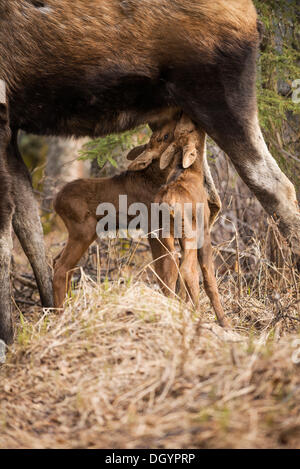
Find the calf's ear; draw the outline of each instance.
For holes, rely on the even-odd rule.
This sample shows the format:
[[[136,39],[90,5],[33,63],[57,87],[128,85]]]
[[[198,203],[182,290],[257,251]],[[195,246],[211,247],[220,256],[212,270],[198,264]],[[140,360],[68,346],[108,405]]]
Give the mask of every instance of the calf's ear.
[[[173,159],[177,149],[177,147],[175,143],[171,143],[161,156],[160,159],[160,169],[163,170],[164,170],[169,166]]]
[[[182,165],[183,163],[183,168],[186,169],[192,166],[196,160],[198,155],[197,149],[195,145],[189,144],[183,148],[183,160]]]
[[[127,158],[128,160],[132,161],[139,157],[146,149],[147,145],[142,145],[134,148],[128,153]]]
[[[154,156],[155,156],[153,152],[149,151],[146,150],[138,156],[136,158],[129,166],[128,169],[130,171],[138,171],[143,170],[150,166],[153,160]]]

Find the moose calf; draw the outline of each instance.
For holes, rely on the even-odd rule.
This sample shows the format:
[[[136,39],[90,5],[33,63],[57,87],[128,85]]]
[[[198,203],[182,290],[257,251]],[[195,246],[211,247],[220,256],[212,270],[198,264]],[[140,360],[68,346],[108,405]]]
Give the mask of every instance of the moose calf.
[[[159,265],[159,274],[164,283],[164,288],[175,292],[178,274],[174,268],[174,260],[176,229],[176,215],[179,209],[180,235],[179,240],[182,250],[182,256],[179,270],[180,290],[180,295],[186,297],[186,291],[196,307],[197,306],[200,290],[199,286],[198,261],[203,275],[204,288],[211,302],[219,322],[222,326],[229,327],[229,323],[225,316],[220,300],[214,269],[210,234],[210,230],[221,208],[221,203],[213,182],[206,158],[206,135],[204,131],[197,129],[193,123],[187,116],[183,115],[176,126],[172,143],[160,157],[160,169],[167,172],[166,184],[160,189],[155,198],[155,202],[166,205],[171,208],[172,220],[171,236],[167,238],[161,238],[161,242],[171,255],[163,257]],[[147,156],[147,151],[144,157],[138,157],[131,167],[139,169],[139,160],[143,159],[143,167],[151,163],[153,157],[149,154],[148,164],[145,160]],[[191,220],[190,227],[186,226],[186,222],[183,216],[187,203],[191,208]],[[201,224],[197,227],[199,221],[197,212],[198,208],[202,208],[203,219]]]
[[[178,188],[176,201],[180,203],[201,201],[204,205],[205,218],[204,235],[204,244],[199,250],[199,259],[204,279],[204,286],[213,306],[220,324],[224,326],[228,326],[220,301],[213,266],[210,238],[210,227],[221,207],[221,203],[212,180],[205,156],[205,132],[199,133],[188,118],[184,117],[179,121],[175,119],[158,129],[155,129],[148,145],[136,148],[129,153],[128,159],[134,160],[129,167],[129,170],[111,178],[91,179],[81,179],[67,184],[56,197],[54,205],[56,211],[63,220],[68,230],[69,238],[66,246],[54,262],[54,299],[56,308],[62,306],[66,290],[70,288],[71,275],[67,274],[73,269],[89,246],[97,238],[96,227],[100,217],[96,215],[98,205],[102,202],[110,202],[118,209],[120,194],[127,194],[129,204],[142,201],[147,207],[150,215],[152,202],[169,202],[167,195]],[[157,275],[165,294],[175,293],[178,276],[181,280],[181,297],[186,287],[192,301],[197,305],[199,288],[197,249],[188,249],[187,239],[180,240],[183,251],[183,261],[179,267],[178,257],[175,253],[175,242],[173,224],[169,238],[149,238],[150,245]],[[180,193],[183,180],[194,189],[181,199]],[[117,213],[117,225],[119,222],[119,213]]]

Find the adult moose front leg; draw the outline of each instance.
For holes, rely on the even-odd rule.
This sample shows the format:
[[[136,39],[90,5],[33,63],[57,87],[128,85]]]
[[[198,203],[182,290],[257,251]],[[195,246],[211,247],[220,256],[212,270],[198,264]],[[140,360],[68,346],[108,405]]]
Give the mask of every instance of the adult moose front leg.
[[[8,344],[12,342],[13,336],[13,330],[11,314],[11,300],[10,277],[11,251],[12,247],[11,230],[11,225],[13,210],[13,200],[11,194],[11,188],[10,179],[7,167],[7,149],[10,139],[8,106],[6,99],[5,87],[4,82],[0,80],[0,339]]]
[[[44,245],[43,231],[38,211],[38,207],[33,193],[30,176],[17,147],[17,133],[14,131],[8,153],[8,165],[10,174],[12,181],[12,194],[15,206],[15,209],[12,222],[14,230],[31,265],[33,269],[38,287],[40,295],[42,306],[47,307],[53,307],[53,303],[52,282],[50,268],[47,263]]]

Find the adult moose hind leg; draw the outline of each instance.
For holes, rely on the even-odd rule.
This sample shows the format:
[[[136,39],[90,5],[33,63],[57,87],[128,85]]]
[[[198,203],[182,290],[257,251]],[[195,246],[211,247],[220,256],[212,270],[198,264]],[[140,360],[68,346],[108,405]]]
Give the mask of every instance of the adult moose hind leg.
[[[214,138],[220,146],[224,149],[231,159],[240,176],[256,196],[268,214],[274,217],[278,222],[278,226],[281,232],[288,241],[293,251],[299,260],[300,252],[300,213],[294,186],[287,177],[280,169],[277,163],[270,153],[266,144],[259,125],[257,110],[252,115],[252,119],[249,121],[241,117],[235,121],[236,136],[231,136],[232,140],[228,142],[228,137],[221,134]]]
[[[46,260],[43,231],[38,211],[38,206],[33,193],[30,176],[17,147],[17,133],[14,131],[9,149],[9,156],[8,160],[9,170],[12,181],[12,192],[15,208],[12,222],[14,230],[31,265],[33,269],[38,287],[40,295],[42,306],[47,307],[53,307],[53,298],[51,272]]]
[[[177,105],[181,106],[186,113],[208,133],[229,156],[243,180],[253,192],[267,212],[279,220],[279,228],[284,236],[288,239],[295,254],[300,256],[300,215],[294,186],[283,173],[270,153],[265,142],[259,125],[256,95],[256,63],[258,44],[258,35],[255,31],[253,36],[234,44],[226,50],[218,50],[213,64],[207,65],[195,61],[192,67],[179,70],[175,73],[169,88],[175,99]]]
[[[10,179],[7,167],[7,149],[10,139],[9,118],[4,83],[0,79],[0,86],[4,91],[2,94],[0,89],[0,339],[8,344],[12,342],[13,338],[13,328],[11,314],[11,299],[10,276],[11,253],[12,247],[11,230],[11,226],[13,210],[13,200],[11,194],[11,188]]]

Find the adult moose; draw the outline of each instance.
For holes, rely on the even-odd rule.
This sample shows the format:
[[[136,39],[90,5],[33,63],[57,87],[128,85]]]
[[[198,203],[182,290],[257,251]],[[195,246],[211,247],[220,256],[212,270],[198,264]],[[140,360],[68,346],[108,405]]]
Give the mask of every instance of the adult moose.
[[[0,338],[8,342],[12,341],[13,331],[10,316],[9,268],[12,225],[33,267],[44,306],[52,306],[51,280],[45,258],[42,231],[28,175],[17,148],[17,133],[19,129],[38,134],[74,136],[89,135],[93,137],[126,130],[144,122],[167,119],[174,108],[180,108],[209,134],[230,157],[241,176],[256,195],[269,214],[275,214],[280,220],[280,230],[292,241],[295,252],[299,253],[299,240],[300,220],[294,187],[280,170],[267,149],[258,122],[255,88],[256,76],[256,59],[259,40],[256,12],[251,0],[68,0],[0,0],[0,78],[6,85],[6,93],[2,93],[0,115]]]

